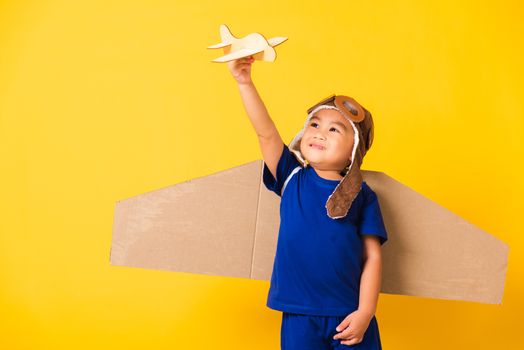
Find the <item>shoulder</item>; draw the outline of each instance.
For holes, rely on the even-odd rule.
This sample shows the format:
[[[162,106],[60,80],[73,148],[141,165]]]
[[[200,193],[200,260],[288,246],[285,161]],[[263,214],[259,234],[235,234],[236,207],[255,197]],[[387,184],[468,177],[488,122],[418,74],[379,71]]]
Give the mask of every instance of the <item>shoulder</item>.
[[[362,181],[361,189],[363,193],[366,193],[373,192],[373,191],[369,185],[368,185],[366,181]]]
[[[284,143],[284,147],[283,151],[293,159],[297,166],[304,168],[305,166],[304,160],[300,157],[298,152],[296,150],[289,148],[289,145]]]
[[[362,183],[361,191],[364,198],[368,201],[377,197],[377,196],[373,189],[364,181]]]

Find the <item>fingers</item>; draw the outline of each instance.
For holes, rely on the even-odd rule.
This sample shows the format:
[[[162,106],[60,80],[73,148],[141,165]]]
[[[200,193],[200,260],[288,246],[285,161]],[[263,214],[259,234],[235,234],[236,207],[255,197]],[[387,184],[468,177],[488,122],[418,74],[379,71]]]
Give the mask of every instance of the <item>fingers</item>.
[[[250,67],[252,65],[249,63],[241,63],[237,65],[236,68],[237,69],[241,69]]]
[[[360,343],[363,339],[364,338],[355,337],[348,340],[343,340],[342,339],[341,344],[348,345],[352,345]]]
[[[344,331],[336,335],[335,335],[334,339],[340,339],[341,344],[347,345],[351,345],[359,343],[363,340],[363,336],[359,336],[358,334],[355,334],[354,329],[346,328]]]
[[[248,82],[252,79],[250,78],[251,72],[251,66],[255,59],[251,56],[247,56],[249,57],[244,57],[227,62],[229,70],[233,76],[238,82],[243,84]]]
[[[254,58],[251,56],[247,56],[249,57],[244,57],[231,61],[233,66],[237,67],[241,66],[245,66],[245,65],[249,66],[250,65],[254,62]]]
[[[234,62],[230,67],[232,72],[235,76],[239,75],[243,72],[245,71],[249,73],[251,68],[251,63],[246,63]]]
[[[345,318],[336,328],[337,331],[340,331],[347,328],[349,325],[351,321],[351,319],[349,316]]]
[[[237,60],[233,60],[228,62],[228,66],[231,71],[234,72],[245,70],[251,67],[251,63],[249,63]]]
[[[353,329],[348,327],[349,328],[343,329],[345,330],[340,333],[336,334],[334,337],[334,339],[346,339],[354,336]]]
[[[352,345],[360,343],[363,339],[362,335],[357,334],[355,329],[350,327],[346,327],[343,331],[339,333],[334,336],[334,339],[340,339],[341,344],[348,345]],[[337,329],[341,329],[340,325]]]
[[[237,61],[239,61],[241,63],[252,63],[254,60],[253,56],[246,56],[248,57],[243,57],[238,59]]]

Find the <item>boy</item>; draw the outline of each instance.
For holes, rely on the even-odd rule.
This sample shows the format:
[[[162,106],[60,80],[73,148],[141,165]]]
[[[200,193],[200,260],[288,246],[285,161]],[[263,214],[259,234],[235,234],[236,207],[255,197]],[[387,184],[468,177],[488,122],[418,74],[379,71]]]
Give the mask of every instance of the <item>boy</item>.
[[[280,211],[281,220],[276,253],[267,304],[270,308],[282,311],[281,348],[285,350],[300,349],[381,349],[380,337],[375,313],[381,281],[381,246],[388,239],[376,195],[362,179],[359,167],[373,140],[373,124],[370,113],[348,96],[332,96],[310,108],[303,129],[294,137],[289,146],[285,145],[256,90],[251,78],[252,56],[228,62],[228,67],[236,80],[245,109],[258,136],[264,162],[263,180],[266,187],[281,196]]]

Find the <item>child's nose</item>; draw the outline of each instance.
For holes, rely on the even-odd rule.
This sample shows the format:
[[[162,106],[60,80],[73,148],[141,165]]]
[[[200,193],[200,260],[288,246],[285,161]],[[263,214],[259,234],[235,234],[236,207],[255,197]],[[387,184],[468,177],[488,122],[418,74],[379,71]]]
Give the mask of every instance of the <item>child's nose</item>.
[[[317,130],[315,135],[313,136],[320,139],[325,140],[325,136],[323,131],[319,130]]]

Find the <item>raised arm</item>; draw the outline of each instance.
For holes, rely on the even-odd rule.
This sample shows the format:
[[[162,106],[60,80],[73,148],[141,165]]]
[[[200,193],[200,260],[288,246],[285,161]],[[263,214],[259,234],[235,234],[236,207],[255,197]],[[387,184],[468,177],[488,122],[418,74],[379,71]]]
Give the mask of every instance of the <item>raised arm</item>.
[[[262,100],[259,95],[251,78],[251,66],[254,61],[253,57],[248,57],[228,62],[228,67],[236,81],[244,107],[258,137],[259,143],[263,158],[269,169],[275,178],[277,165],[284,146],[282,139]]]

